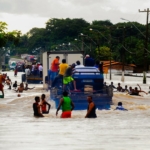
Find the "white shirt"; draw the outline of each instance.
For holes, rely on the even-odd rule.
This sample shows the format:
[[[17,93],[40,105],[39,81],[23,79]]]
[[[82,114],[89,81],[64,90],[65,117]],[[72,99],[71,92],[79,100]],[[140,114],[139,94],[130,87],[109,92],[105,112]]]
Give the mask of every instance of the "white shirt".
[[[25,74],[28,75],[30,75],[30,69],[28,68],[25,69]]]
[[[86,67],[83,65],[76,65],[75,68]]]
[[[43,66],[41,64],[39,67],[39,71],[43,71]]]

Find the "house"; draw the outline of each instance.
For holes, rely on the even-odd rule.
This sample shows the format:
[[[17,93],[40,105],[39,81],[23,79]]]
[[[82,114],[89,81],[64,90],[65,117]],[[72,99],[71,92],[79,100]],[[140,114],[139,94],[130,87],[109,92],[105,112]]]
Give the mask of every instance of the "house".
[[[123,66],[122,62],[117,62],[112,60],[111,63],[111,73],[115,73],[119,74],[123,72],[122,71]],[[124,64],[124,68],[125,74],[132,73],[133,73],[134,69],[136,66],[133,64]],[[103,69],[105,74],[109,73],[110,71],[110,61],[100,61],[103,62]]]

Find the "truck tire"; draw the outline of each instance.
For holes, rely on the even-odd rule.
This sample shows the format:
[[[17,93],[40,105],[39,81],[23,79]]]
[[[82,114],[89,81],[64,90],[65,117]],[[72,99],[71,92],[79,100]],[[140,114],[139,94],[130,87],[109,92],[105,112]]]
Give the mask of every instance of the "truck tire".
[[[26,74],[22,74],[21,79],[22,77],[22,82],[26,82]]]

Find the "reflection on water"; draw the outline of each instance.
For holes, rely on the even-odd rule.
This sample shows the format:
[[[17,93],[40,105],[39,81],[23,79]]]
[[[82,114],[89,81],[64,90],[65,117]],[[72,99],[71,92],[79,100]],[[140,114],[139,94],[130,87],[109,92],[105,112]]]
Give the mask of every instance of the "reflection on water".
[[[40,90],[38,88],[31,92],[31,91],[22,93],[20,98],[17,98],[16,94],[12,91],[6,91],[6,95],[7,95],[5,99],[0,99],[0,150],[59,150],[63,149],[68,150],[134,150],[149,150],[150,144],[150,134],[149,136],[150,128],[150,107],[149,96],[139,97],[135,97],[119,93],[115,93],[113,99],[113,104],[112,109],[108,111],[104,110],[97,110],[98,119],[85,119],[86,110],[80,111],[73,111],[71,119],[62,119],[58,116],[57,118],[55,115],[56,111],[55,106],[53,101],[49,101],[52,106],[50,113],[43,118],[37,118],[33,117],[32,102],[33,104],[35,95],[41,95],[41,93],[45,93],[49,96],[48,92]],[[130,110],[125,112],[121,111],[113,111],[118,101],[122,101],[125,108]],[[11,94],[9,96],[7,92]],[[62,113],[59,111],[59,115]]]

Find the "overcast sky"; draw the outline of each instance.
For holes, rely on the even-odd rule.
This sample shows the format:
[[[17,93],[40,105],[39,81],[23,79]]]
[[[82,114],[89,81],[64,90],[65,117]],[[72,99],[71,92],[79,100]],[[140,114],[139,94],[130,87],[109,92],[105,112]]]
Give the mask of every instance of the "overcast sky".
[[[45,22],[46,22],[51,18],[82,18],[89,22],[91,22],[94,20],[109,20],[113,23],[124,22],[119,18],[124,18],[129,20],[132,21],[136,21],[140,23],[145,24],[146,22],[146,13],[139,13],[138,10],[143,10],[148,8],[149,7],[150,9],[150,0],[0,0],[0,21],[5,21],[8,25],[8,30],[16,30],[14,29],[21,30],[23,34],[27,32],[34,27],[45,27]]]

